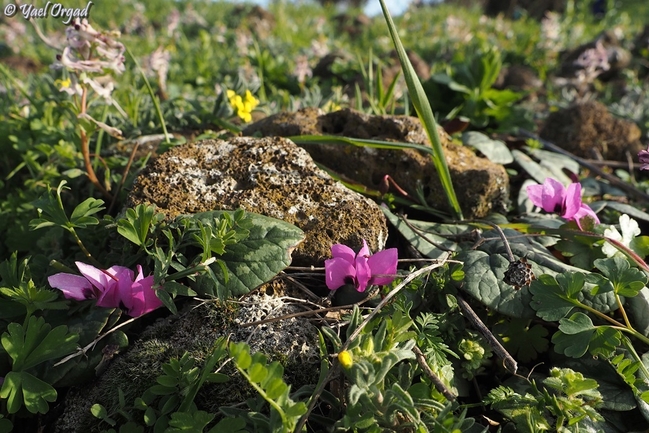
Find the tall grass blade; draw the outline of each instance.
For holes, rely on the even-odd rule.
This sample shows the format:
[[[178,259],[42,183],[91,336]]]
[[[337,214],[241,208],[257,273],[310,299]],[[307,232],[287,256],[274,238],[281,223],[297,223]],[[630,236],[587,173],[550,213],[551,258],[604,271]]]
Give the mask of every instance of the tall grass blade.
[[[435,119],[429,102],[421,84],[407,55],[398,35],[396,27],[388,10],[383,0],[379,0],[380,2],[387,25],[401,64],[410,97],[417,113],[426,131],[433,150],[432,158],[447,199],[455,218],[462,219],[462,213],[455,193],[439,136]]]

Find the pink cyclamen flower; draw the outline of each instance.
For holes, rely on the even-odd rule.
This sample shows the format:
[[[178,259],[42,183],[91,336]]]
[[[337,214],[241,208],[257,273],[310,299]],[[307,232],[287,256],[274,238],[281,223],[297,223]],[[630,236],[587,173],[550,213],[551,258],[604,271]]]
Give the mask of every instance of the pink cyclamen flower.
[[[97,299],[97,307],[118,308],[122,306],[127,310],[127,314],[133,317],[138,317],[162,306],[162,302],[157,297],[153,288],[153,276],[144,277],[141,266],[137,265],[138,273],[136,277],[131,269],[120,266],[114,266],[106,270],[102,270],[80,262],[75,262],[82,276],[66,273],[59,273],[48,277],[49,284],[54,288],[61,290],[66,298],[76,300]]]
[[[587,216],[592,218],[599,224],[599,219],[592,209],[581,201],[581,183],[572,183],[566,188],[558,181],[548,177],[542,185],[531,185],[527,187],[528,196],[534,205],[540,207],[547,212],[559,213],[561,217],[570,220],[575,220],[581,230],[581,219]]]
[[[640,150],[638,154],[639,162],[644,165],[641,165],[640,170],[649,170],[649,150]]]
[[[371,256],[367,243],[363,239],[363,246],[357,255],[351,248],[341,244],[335,244],[331,248],[333,258],[325,261],[326,286],[331,290],[335,290],[344,285],[353,283],[357,291],[364,292],[368,285],[386,285],[393,281],[396,273],[398,256],[397,249],[393,248],[381,251]]]

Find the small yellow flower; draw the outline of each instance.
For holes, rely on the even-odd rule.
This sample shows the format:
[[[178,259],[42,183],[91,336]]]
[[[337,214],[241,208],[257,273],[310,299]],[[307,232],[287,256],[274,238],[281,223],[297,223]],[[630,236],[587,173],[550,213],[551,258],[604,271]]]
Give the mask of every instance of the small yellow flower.
[[[59,79],[55,80],[54,85],[60,89],[69,88],[71,87],[71,80],[68,78],[64,80]]]
[[[243,98],[232,90],[227,90],[226,94],[228,98],[231,105],[236,112],[239,117],[245,122],[250,122],[252,119],[251,113],[259,103],[259,102],[252,94],[249,90],[246,90],[245,96]]]
[[[343,351],[338,354],[338,360],[343,368],[347,369],[350,368],[353,364],[353,359],[351,353],[348,351]]]

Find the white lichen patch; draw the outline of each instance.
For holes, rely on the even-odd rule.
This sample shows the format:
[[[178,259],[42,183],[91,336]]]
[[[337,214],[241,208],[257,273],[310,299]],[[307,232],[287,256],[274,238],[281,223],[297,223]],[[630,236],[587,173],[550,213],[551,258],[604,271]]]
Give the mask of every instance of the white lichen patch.
[[[236,329],[233,339],[240,341],[248,341],[252,353],[260,351],[267,354],[280,354],[290,359],[298,358],[308,362],[319,360],[319,352],[316,344],[317,329],[305,318],[295,317],[287,319],[281,319],[254,327],[241,327]],[[284,299],[260,293],[255,293],[246,297],[237,317],[234,322],[238,324],[244,324],[285,315],[303,310],[294,305],[286,303]]]

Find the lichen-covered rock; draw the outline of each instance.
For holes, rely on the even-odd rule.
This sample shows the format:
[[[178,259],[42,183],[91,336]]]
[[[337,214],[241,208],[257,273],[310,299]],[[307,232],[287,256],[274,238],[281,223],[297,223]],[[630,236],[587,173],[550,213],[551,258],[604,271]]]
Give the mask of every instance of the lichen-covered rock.
[[[269,295],[262,290],[246,296],[239,304],[216,301],[187,306],[184,313],[157,322],[146,330],[140,339],[124,354],[116,356],[103,374],[94,384],[70,391],[66,397],[64,411],[57,421],[53,430],[60,433],[69,432],[87,433],[99,431],[99,420],[90,415],[90,407],[97,402],[106,407],[109,413],[114,413],[118,403],[118,389],[122,390],[127,407],[132,407],[135,398],[141,397],[143,392],[155,383],[156,378],[163,373],[161,366],[173,358],[180,359],[186,351],[196,360],[196,365],[200,366],[211,352],[215,341],[222,336],[228,336],[230,341],[247,341],[252,353],[261,352],[267,355],[270,361],[279,361],[285,368],[284,380],[296,390],[303,385],[317,382],[320,361],[317,328],[306,318],[285,319],[249,327],[240,325],[264,319],[285,315],[304,310],[294,305],[286,304],[281,297]],[[221,372],[230,376],[230,380],[225,383],[204,385],[194,401],[200,409],[216,414],[220,406],[237,404],[254,395],[254,391],[230,363]],[[135,419],[142,419],[143,412],[134,410]],[[281,290],[288,289],[283,281]]]
[[[385,217],[376,203],[344,187],[316,166],[308,153],[289,140],[280,137],[264,138],[238,137],[228,141],[204,140],[174,148],[157,158],[137,178],[127,202],[130,207],[143,203],[155,204],[167,217],[213,210],[231,210],[239,208],[283,220],[299,227],[305,232],[305,240],[293,253],[293,263],[300,265],[319,265],[330,256],[331,244],[341,243],[357,250],[362,247],[362,240],[366,239],[372,251],[383,249],[387,236]]]
[[[550,114],[546,120],[540,132],[541,137],[550,141],[576,155],[585,158],[596,158],[600,156],[607,160],[627,161],[626,151],[634,155],[644,147],[640,141],[641,131],[635,123],[615,117],[609,113],[605,105],[595,101],[591,101],[571,106]]]
[[[385,175],[389,175],[403,188],[415,197],[418,186],[422,187],[427,202],[431,207],[448,212],[451,212],[431,158],[415,150],[387,150],[332,144],[310,144],[303,146],[315,160],[333,170],[365,185],[377,188]],[[358,138],[405,142],[430,145],[425,131],[417,118],[405,116],[372,116],[347,109],[325,114],[320,109],[306,108],[294,113],[280,113],[261,120],[248,126],[244,131],[245,135],[260,134],[264,136],[337,135]],[[502,212],[506,210],[509,182],[507,174],[503,166],[477,156],[468,148],[453,144],[443,129],[438,129],[456,193],[465,218],[481,218],[492,212]]]

